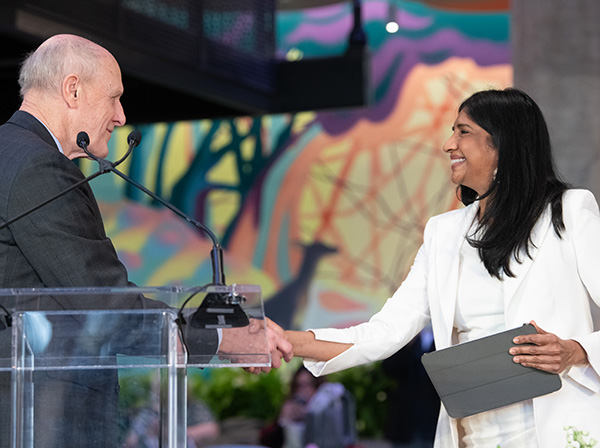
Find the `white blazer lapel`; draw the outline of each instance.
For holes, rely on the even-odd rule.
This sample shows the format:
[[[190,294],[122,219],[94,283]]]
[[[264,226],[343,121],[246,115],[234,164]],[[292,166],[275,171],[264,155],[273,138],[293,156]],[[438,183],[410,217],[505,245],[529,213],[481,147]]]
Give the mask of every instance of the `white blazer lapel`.
[[[460,255],[461,246],[466,243],[465,238],[472,224],[478,209],[478,204],[473,204],[472,206],[465,209],[465,213],[461,214],[456,223],[450,223],[438,232],[438,238],[441,238],[439,246],[444,248],[444,252],[438,254],[436,266],[439,291],[440,303],[445,324],[449,331],[448,336],[449,338],[453,326],[458,287]]]
[[[503,288],[504,306],[505,311],[508,310],[510,303],[515,296],[519,287],[526,275],[537,255],[552,224],[551,223],[551,211],[549,205],[532,229],[531,240],[534,246],[530,246],[530,257],[522,250],[520,256],[520,264],[513,258],[510,265],[512,273],[516,276],[512,277],[505,276]]]

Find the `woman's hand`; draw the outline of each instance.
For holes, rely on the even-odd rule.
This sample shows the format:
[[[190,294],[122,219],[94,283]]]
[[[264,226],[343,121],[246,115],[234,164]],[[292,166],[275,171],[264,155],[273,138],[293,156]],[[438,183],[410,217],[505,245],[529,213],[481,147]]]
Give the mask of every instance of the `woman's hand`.
[[[571,339],[567,340],[561,339],[554,334],[546,332],[542,329],[533,321],[530,322],[537,329],[537,334],[523,335],[517,337],[512,340],[516,344],[534,344],[532,345],[520,345],[516,347],[512,347],[508,352],[513,356],[513,361],[527,367],[530,367],[557,374],[562,372],[567,368],[573,365],[580,364],[587,364],[588,360],[586,352],[579,343]]]

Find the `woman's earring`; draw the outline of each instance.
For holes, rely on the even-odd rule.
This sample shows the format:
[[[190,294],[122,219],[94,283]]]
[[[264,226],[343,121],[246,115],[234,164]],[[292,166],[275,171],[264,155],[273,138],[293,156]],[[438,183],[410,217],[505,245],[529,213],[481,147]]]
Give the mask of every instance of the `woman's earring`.
[[[498,169],[496,167],[493,172],[492,181],[494,182],[496,181],[496,177]]]

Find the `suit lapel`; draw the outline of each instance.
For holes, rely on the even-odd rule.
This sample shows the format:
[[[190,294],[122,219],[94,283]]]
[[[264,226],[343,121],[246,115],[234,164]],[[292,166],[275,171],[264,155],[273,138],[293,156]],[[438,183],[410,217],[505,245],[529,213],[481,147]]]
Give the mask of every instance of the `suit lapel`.
[[[460,252],[462,244],[468,244],[465,240],[479,207],[475,204],[464,209],[464,213],[457,215],[454,222],[448,221],[440,222],[436,235],[438,242],[435,255],[436,277],[441,308],[443,316],[443,320],[446,325],[448,341],[450,340],[454,319],[457,298],[459,274]],[[511,268],[516,277],[505,277],[503,284],[504,309],[507,310],[510,303],[515,297],[521,284],[537,255],[551,227],[551,212],[548,206],[532,230],[532,241],[534,245],[530,250],[531,258],[523,253],[521,257],[521,263],[513,261]]]
[[[463,244],[467,244],[465,238],[472,224],[478,210],[478,204],[476,203],[471,206],[464,209],[464,213],[460,214],[457,220],[454,224],[450,223],[444,223],[444,228],[440,230],[439,235],[441,244],[437,245],[445,251],[437,255],[437,269],[440,303],[443,315],[444,321],[451,332],[453,324],[457,297],[459,273],[460,251]]]
[[[536,258],[540,248],[544,241],[547,235],[549,230],[552,226],[551,221],[551,210],[549,205],[545,210],[532,230],[531,240],[533,244],[530,248],[530,257],[522,250],[520,256],[521,261],[519,264],[514,258],[511,262],[511,269],[515,277],[510,277],[506,276],[503,283],[504,291],[503,295],[504,299],[504,310],[508,310],[510,303],[515,297],[519,287]]]

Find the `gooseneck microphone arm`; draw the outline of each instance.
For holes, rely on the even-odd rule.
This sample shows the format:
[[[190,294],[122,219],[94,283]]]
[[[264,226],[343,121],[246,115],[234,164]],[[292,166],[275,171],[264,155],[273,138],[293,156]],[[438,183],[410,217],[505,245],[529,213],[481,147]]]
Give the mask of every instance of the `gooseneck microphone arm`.
[[[177,215],[204,232],[211,238],[213,245],[211,252],[211,259],[213,271],[213,285],[224,286],[225,282],[222,248],[213,232],[203,224],[193,219],[159,196],[115,168],[115,166],[122,162],[141,141],[141,133],[135,129],[127,138],[129,148],[125,156],[115,163],[110,162],[91,153],[88,148],[89,138],[85,132],[80,132],[77,137],[77,144],[89,157],[97,161],[99,165],[99,173],[112,172],[120,177],[169,209]],[[240,306],[246,299],[242,296],[236,297],[232,294],[212,292],[206,295],[201,304],[191,316],[189,326],[196,328],[224,328],[248,326],[249,318]],[[177,322],[182,332],[182,339],[187,348],[184,335],[186,331],[184,327],[188,324],[183,315],[183,308],[196,293],[195,293],[185,301],[179,310]]]
[[[193,219],[178,209],[170,203],[164,200],[139,183],[113,167],[109,170],[142,191],[160,203],[191,224],[208,234],[213,243],[213,247],[211,251],[211,257],[213,268],[213,284],[220,285],[225,285],[225,278],[223,268],[223,260],[222,249],[214,233],[200,222]]]
[[[216,236],[210,229],[200,222],[192,218],[136,181],[115,168],[126,159],[134,148],[139,145],[141,138],[141,134],[138,130],[134,130],[129,135],[127,139],[129,147],[127,153],[118,161],[114,163],[98,157],[90,152],[88,148],[89,142],[89,138],[86,132],[80,132],[77,137],[77,145],[91,158],[99,163],[99,170],[94,177],[105,172],[112,172],[140,190],[194,226],[207,234],[212,241],[213,245],[211,252],[211,258],[213,270],[213,284],[218,285],[225,285],[225,278],[223,266],[223,256],[222,249]],[[74,185],[71,189],[76,187]]]

